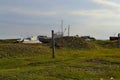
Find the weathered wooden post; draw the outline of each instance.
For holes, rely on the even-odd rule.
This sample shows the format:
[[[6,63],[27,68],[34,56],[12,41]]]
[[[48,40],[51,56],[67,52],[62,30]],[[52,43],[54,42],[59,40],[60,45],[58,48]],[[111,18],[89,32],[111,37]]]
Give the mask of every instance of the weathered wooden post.
[[[118,35],[118,46],[120,49],[120,32]]]
[[[55,58],[55,43],[54,34],[54,30],[52,30],[52,58]]]

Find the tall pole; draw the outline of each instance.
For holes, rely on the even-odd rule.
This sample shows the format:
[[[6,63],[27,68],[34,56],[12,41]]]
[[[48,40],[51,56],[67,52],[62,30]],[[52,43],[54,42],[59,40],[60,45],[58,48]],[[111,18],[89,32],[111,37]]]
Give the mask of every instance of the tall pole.
[[[61,30],[62,38],[64,34],[63,33],[63,20],[61,20]]]
[[[118,35],[118,46],[120,49],[120,32]]]
[[[68,25],[68,38],[70,35],[70,25]]]
[[[55,43],[54,34],[54,30],[52,30],[52,58],[55,58]]]

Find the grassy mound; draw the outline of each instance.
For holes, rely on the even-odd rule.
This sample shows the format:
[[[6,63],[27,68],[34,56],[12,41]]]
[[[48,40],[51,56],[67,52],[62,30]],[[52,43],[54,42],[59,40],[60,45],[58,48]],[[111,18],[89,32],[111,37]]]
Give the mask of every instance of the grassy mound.
[[[65,37],[61,38],[57,38],[55,41],[56,41],[56,46],[61,47],[65,47],[75,49],[90,49],[95,48],[95,46],[92,42],[94,41],[87,41],[81,38],[75,37]]]

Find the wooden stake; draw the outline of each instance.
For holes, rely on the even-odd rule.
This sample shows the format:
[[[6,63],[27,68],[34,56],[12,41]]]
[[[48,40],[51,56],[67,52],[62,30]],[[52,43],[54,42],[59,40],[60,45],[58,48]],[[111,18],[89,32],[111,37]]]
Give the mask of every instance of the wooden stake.
[[[118,46],[120,49],[120,32],[118,35]]]
[[[55,43],[54,34],[54,30],[52,30],[52,58],[55,58]]]

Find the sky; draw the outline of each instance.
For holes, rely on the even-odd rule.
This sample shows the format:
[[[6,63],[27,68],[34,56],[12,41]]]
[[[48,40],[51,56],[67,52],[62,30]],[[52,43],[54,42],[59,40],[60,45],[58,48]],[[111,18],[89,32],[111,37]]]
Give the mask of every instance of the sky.
[[[70,26],[70,35],[73,36],[77,35],[82,36],[91,36],[96,38],[97,39],[109,39],[109,36],[117,36],[118,32],[119,34],[120,26],[120,0],[0,0],[0,39],[9,38],[17,38],[29,36],[34,35],[45,35],[50,36],[51,34],[51,30],[53,30],[56,32],[61,31],[61,20],[63,20],[64,30],[66,27],[66,30],[69,24]],[[65,35],[67,35],[67,29],[64,34]]]

